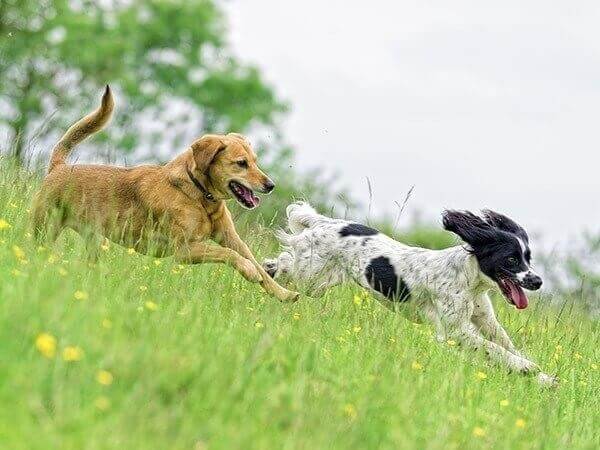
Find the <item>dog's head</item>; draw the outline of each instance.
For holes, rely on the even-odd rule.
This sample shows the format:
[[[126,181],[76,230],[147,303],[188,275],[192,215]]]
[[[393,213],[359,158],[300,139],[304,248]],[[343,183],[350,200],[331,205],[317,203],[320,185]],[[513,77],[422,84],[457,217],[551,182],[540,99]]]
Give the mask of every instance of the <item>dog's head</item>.
[[[519,309],[527,308],[528,301],[523,289],[536,290],[542,286],[542,278],[531,269],[531,254],[528,235],[524,229],[511,219],[501,214],[488,210],[483,211],[483,216],[479,217],[467,211],[456,211],[451,210],[443,212],[443,225],[445,229],[455,233],[459,236],[470,246],[470,250],[477,260],[481,271],[492,280],[497,283],[501,291],[508,301]]]
[[[205,135],[194,142],[191,146],[192,157],[188,168],[193,177],[206,182],[205,188],[216,198],[221,199],[233,198],[246,209],[253,209],[259,205],[260,200],[254,193],[259,192],[267,194],[274,190],[275,185],[267,175],[261,171],[257,164],[257,157],[246,138],[239,134],[231,133],[227,135]]]

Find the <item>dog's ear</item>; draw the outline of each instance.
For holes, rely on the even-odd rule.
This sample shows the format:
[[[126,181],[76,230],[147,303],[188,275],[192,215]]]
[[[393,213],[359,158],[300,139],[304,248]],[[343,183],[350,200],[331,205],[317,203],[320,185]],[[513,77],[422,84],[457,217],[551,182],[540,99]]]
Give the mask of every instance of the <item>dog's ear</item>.
[[[482,211],[485,221],[494,227],[499,229],[513,234],[517,236],[522,239],[525,243],[529,243],[528,233],[518,224],[514,221],[508,217],[504,215],[491,210],[486,209]]]
[[[445,210],[442,215],[443,221],[443,228],[456,234],[464,241],[474,248],[490,242],[494,240],[494,228],[482,218],[468,211]]]
[[[228,137],[232,137],[240,140],[246,143],[246,144],[250,144],[249,140],[244,135],[237,133],[232,132],[227,134]]]
[[[205,173],[212,163],[218,153],[226,148],[226,143],[222,140],[220,136],[214,135],[205,135],[193,142],[191,146],[193,157],[193,162],[195,166],[191,168],[191,169],[201,173]]]

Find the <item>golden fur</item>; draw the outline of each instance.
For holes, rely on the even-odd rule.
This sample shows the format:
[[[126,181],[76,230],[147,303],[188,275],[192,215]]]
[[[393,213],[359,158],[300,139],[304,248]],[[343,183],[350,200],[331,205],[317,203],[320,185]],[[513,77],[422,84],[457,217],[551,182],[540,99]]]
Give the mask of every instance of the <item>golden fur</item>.
[[[234,197],[229,183],[233,180],[247,188],[268,193],[274,185],[257,165],[256,156],[247,140],[239,134],[217,135],[206,135],[194,141],[186,151],[165,165],[147,165],[127,168],[103,165],[67,165],[66,160],[74,146],[104,127],[110,119],[114,108],[113,97],[108,85],[99,108],[70,127],[54,148],[48,171],[33,205],[33,219],[36,236],[43,232],[53,239],[65,226],[84,234],[100,234],[119,244],[134,248],[139,252],[160,257],[173,255],[177,260],[192,264],[205,262],[224,263],[231,265],[249,281],[260,283],[266,291],[283,301],[296,301],[298,294],[280,287],[264,270],[238,235],[225,201]],[[207,239],[211,239],[221,245],[208,244]]]

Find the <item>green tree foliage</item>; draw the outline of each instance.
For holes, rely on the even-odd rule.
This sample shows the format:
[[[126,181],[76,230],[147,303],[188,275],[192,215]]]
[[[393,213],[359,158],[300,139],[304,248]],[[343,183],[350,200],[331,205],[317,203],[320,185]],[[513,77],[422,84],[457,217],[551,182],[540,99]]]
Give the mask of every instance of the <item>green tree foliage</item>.
[[[0,6],[0,123],[7,127],[13,141],[12,150],[22,160],[28,143],[33,138],[43,139],[52,128],[63,127],[96,101],[103,84],[110,83],[118,92],[118,114],[107,135],[120,151],[131,151],[140,145],[143,128],[134,120],[141,112],[152,110],[154,117],[167,121],[172,112],[163,102],[180,98],[193,111],[197,111],[199,119],[187,127],[196,135],[209,131],[244,131],[251,125],[272,125],[275,116],[286,108],[261,78],[257,68],[239,63],[227,50],[223,16],[213,0],[118,0],[101,2],[85,0],[1,0]],[[52,111],[57,111],[50,128],[46,122]]]

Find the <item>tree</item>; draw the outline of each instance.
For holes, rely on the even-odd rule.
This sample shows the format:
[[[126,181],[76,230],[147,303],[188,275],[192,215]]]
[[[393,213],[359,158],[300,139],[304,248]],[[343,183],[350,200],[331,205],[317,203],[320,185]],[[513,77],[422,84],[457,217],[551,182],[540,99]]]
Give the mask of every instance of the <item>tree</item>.
[[[103,136],[124,152],[130,152],[142,145],[150,147],[165,138],[165,133],[148,133],[139,117],[155,116],[168,124],[173,112],[173,102],[179,100],[177,111],[186,111],[186,131],[168,132],[170,140],[178,144],[185,133],[221,132],[229,130],[243,132],[252,124],[272,126],[276,114],[285,110],[285,105],[278,101],[270,87],[265,84],[256,68],[239,63],[228,51],[225,39],[226,32],[223,16],[213,0],[114,0],[110,3],[85,0],[0,0],[0,125],[7,127],[13,142],[12,148],[16,158],[24,159],[27,141],[44,138],[53,128],[64,127],[96,102],[103,85],[109,83],[117,90],[119,100],[117,120]],[[54,127],[47,126],[46,120],[52,111],[60,112],[52,118]]]

